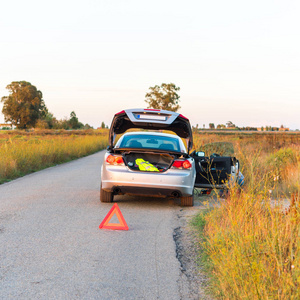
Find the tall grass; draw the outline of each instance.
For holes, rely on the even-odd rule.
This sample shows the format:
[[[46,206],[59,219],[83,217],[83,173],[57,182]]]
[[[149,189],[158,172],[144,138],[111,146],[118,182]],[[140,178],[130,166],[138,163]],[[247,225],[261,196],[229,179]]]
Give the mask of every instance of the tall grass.
[[[210,266],[211,284],[217,298],[224,299],[300,299],[300,208],[299,204],[300,194],[300,149],[299,136],[277,135],[276,137],[272,136],[256,135],[255,137],[247,136],[220,136],[217,140],[230,141],[234,144],[236,157],[240,160],[246,183],[241,193],[236,187],[231,188],[229,195],[226,199],[219,199],[218,205],[201,217],[203,221],[200,229],[202,233],[202,248],[207,256],[207,261]],[[196,136],[196,141],[201,147],[207,142],[214,142],[214,136]]]
[[[300,291],[299,287],[300,281],[300,248],[299,231],[300,215],[299,204],[296,200],[288,212],[284,213],[279,206],[274,206],[266,197],[253,197],[249,194],[243,192],[240,196],[232,195],[225,203],[221,203],[219,207],[208,213],[205,217],[206,224],[204,230],[206,241],[204,246],[212,266],[212,283],[217,296],[222,299],[300,299]]]
[[[55,134],[47,132],[40,132],[36,134],[29,134],[20,132],[12,135],[0,134],[0,183],[10,180],[41,169],[77,158],[90,154],[105,148],[107,145],[107,133],[89,131],[86,135],[78,135],[77,132],[68,133],[63,131]]]

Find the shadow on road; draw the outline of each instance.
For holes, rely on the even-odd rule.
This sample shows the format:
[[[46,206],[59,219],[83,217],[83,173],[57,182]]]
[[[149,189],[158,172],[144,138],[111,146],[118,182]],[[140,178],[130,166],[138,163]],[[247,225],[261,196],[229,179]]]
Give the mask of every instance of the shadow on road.
[[[157,197],[141,196],[140,196],[119,195],[114,197],[114,203],[119,203],[117,204],[124,203],[136,206],[136,205],[151,206],[169,207],[170,206],[180,206],[180,199],[170,198]]]
[[[144,206],[155,207],[175,207],[180,208],[180,199],[178,198],[173,198],[169,197],[169,198],[160,197],[138,196],[120,195],[116,195],[114,199],[113,203],[124,204],[126,203],[127,205],[134,206],[141,206],[146,207]],[[195,194],[194,205],[194,209],[203,209],[207,208],[207,205],[215,204],[216,200],[210,196],[200,195],[202,196],[196,195]],[[192,208],[190,207],[183,207],[186,209]]]

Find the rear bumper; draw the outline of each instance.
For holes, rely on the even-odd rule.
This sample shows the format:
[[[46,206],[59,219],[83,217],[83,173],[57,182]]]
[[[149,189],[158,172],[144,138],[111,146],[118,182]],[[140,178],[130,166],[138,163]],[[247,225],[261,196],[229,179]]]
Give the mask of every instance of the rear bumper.
[[[164,173],[132,171],[125,166],[108,166],[106,165],[102,167],[102,188],[107,191],[116,193],[142,195],[182,197],[191,196],[193,193],[195,178],[195,172],[194,168],[187,170],[170,169]]]
[[[179,198],[177,197],[182,197],[182,190],[177,189],[173,188],[173,189],[150,187],[127,186],[126,186],[114,186],[111,190],[115,195],[122,194],[136,195],[145,196],[169,197],[174,197]]]

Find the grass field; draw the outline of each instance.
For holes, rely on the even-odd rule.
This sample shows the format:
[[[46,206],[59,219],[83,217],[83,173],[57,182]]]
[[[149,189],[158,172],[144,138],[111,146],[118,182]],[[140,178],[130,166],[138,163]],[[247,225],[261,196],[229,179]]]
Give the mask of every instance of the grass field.
[[[58,164],[69,161],[73,159],[88,155],[105,148],[108,143],[108,130],[65,131],[63,130],[58,131],[50,130],[37,131],[33,132],[17,131],[0,131],[0,184],[10,180],[41,169]]]
[[[218,204],[214,209],[209,209],[203,214],[197,215],[193,221],[193,226],[197,228],[199,234],[201,253],[201,265],[209,273],[212,292],[217,298],[224,299],[300,299],[300,210],[299,206],[300,182],[300,134],[280,133],[272,134],[264,133],[244,134],[239,133],[227,135],[205,134],[195,134],[196,150],[205,148],[209,151],[225,150],[219,145],[204,146],[208,143],[221,142],[231,142],[234,146],[234,154],[241,162],[242,172],[245,176],[245,185],[241,192],[235,188],[231,188],[229,196],[225,199],[219,199]],[[281,200],[292,203],[289,210],[282,210]]]

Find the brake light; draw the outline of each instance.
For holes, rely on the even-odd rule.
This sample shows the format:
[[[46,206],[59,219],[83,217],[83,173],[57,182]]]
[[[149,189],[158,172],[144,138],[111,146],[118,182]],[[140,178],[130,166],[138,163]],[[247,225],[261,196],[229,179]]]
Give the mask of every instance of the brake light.
[[[183,160],[175,160],[173,163],[173,167],[178,168],[190,169],[192,166],[192,165],[189,160],[181,161]]]
[[[177,160],[176,159],[173,163],[173,167],[178,168],[182,167],[182,163],[184,162]]]
[[[123,110],[119,112],[114,115],[117,115],[125,113],[125,110]]]
[[[124,163],[123,158],[120,156],[116,156],[110,155],[106,158],[106,162],[110,164],[119,165]]]
[[[118,164],[122,164],[124,162],[122,157],[115,157],[115,162]]]
[[[181,114],[178,116],[181,117],[189,121],[190,120]]]

